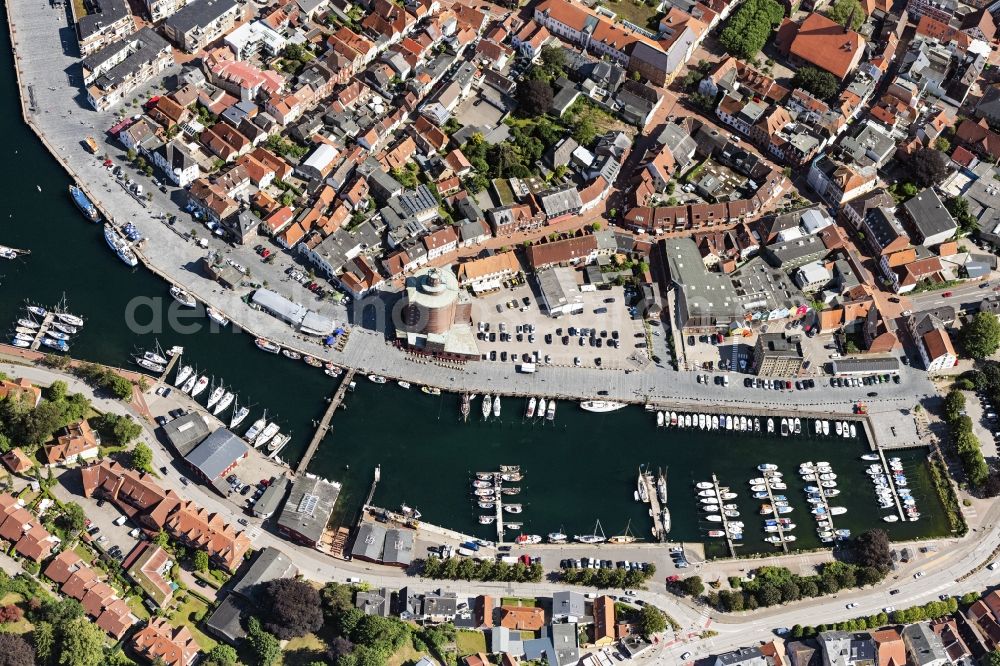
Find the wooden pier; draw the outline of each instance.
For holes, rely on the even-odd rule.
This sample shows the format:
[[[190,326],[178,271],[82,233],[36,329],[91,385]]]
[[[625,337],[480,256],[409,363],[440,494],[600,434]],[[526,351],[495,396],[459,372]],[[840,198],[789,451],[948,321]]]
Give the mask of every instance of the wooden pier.
[[[662,541],[666,538],[666,530],[662,520],[662,512],[660,503],[652,473],[648,471],[644,471],[640,470],[638,481],[645,489],[647,496],[647,500],[650,505],[650,513],[653,523],[652,533],[657,540]]]
[[[819,472],[818,465],[814,465],[813,473],[816,477],[815,486],[818,490],[817,493],[822,502],[822,506],[826,511],[822,516],[813,514],[814,518],[817,522],[820,520],[828,520],[829,526],[825,529],[831,532],[835,531],[833,516],[830,510],[830,499],[827,495],[827,489],[822,486],[822,481],[819,477],[821,473]],[[829,468],[832,470],[832,466]]]
[[[494,481],[495,494],[494,499],[494,505],[496,514],[497,540],[498,545],[504,544],[505,531],[503,515],[501,482]],[[499,480],[499,476],[495,478]]]
[[[902,502],[899,497],[896,486],[894,476],[886,458],[883,450],[880,446],[877,450],[883,469],[887,477],[888,483],[900,520],[904,522],[908,520]]]
[[[49,330],[55,318],[55,314],[52,312],[47,312],[40,325],[34,339],[31,344],[30,349],[33,351],[38,351],[41,345],[43,337]]]
[[[724,531],[727,544],[731,558],[737,558],[735,547],[729,528],[729,522],[722,508],[723,501],[721,488],[717,476],[713,472],[712,481],[715,495],[718,500],[721,520],[722,530]]]
[[[331,398],[328,406],[320,421],[303,457],[295,471],[296,474],[304,473],[307,468],[321,441],[329,431],[332,418],[336,410],[341,404],[354,377],[356,371],[350,368],[345,373],[340,385],[335,393]]]
[[[173,354],[169,359],[164,371],[159,378],[159,381],[163,383],[169,383],[168,378],[173,369],[179,361],[181,354]]]
[[[776,505],[773,490],[771,486],[772,479],[780,479],[784,477],[776,477],[767,472],[761,472],[765,481],[765,487],[768,497],[768,501],[772,511],[772,515],[777,526],[777,534],[781,540],[778,544],[786,554],[788,551],[788,545],[785,541],[785,530],[781,522],[782,517]],[[764,530],[767,534],[771,533]]]

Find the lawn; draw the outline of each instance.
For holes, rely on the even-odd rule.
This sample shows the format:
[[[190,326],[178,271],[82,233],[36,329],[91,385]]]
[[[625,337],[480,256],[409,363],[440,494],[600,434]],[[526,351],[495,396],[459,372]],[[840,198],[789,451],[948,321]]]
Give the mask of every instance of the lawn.
[[[148,620],[150,616],[149,611],[143,603],[142,596],[133,595],[126,600],[129,607],[136,616],[142,620]]]
[[[289,640],[283,648],[282,659],[281,663],[287,666],[305,666],[311,663],[324,661],[327,645],[323,639],[313,633]]]
[[[501,600],[501,606],[512,606],[535,607],[538,605],[536,599],[532,598],[502,597]]]
[[[7,633],[22,634],[29,632],[32,628],[32,624],[25,619],[22,619],[17,622],[3,625],[3,632]],[[14,592],[9,592],[0,599],[0,606],[14,605],[18,605],[23,612],[24,609],[23,602],[24,600],[21,594]]]
[[[95,555],[91,549],[81,542],[76,544],[73,549],[73,551],[89,564],[92,564],[95,558]]]
[[[456,632],[456,648],[459,656],[462,657],[468,655],[488,652],[484,633],[480,631],[463,631],[461,630]]]
[[[386,661],[385,666],[402,666],[405,664],[412,664],[418,661],[422,656],[427,656],[426,652],[420,651],[415,649],[410,641],[406,641],[403,646]]]
[[[202,601],[193,595],[187,594],[183,604],[173,610],[168,617],[174,626],[187,626],[200,648],[204,651],[209,651],[216,645],[216,641],[204,634],[198,627],[199,621],[208,613],[208,606]]]
[[[649,24],[651,20],[659,14],[655,8],[649,6],[640,0],[621,0],[617,2],[613,0],[610,2],[605,3],[605,7],[612,12],[616,13],[619,20],[625,20],[644,28],[655,30],[657,26]]]

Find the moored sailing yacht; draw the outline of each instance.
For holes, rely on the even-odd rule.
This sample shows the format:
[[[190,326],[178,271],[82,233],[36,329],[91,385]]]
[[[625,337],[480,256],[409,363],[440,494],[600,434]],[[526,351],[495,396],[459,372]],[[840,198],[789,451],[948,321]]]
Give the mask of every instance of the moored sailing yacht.
[[[463,393],[460,406],[460,413],[462,417],[463,421],[467,421],[469,416],[470,410],[470,398],[468,393]]]
[[[235,394],[227,391],[218,402],[213,410],[213,415],[218,415],[227,409],[233,401],[235,397]]]
[[[501,413],[501,409],[500,396],[498,393],[494,398],[492,407],[493,409],[493,413],[494,417],[499,417]]]
[[[580,543],[593,544],[601,543],[607,541],[600,523],[597,519],[593,533],[584,535],[575,535],[574,539]]]
[[[229,425],[230,429],[233,429],[239,425],[246,417],[249,413],[249,408],[245,406],[238,406],[238,397],[234,397],[234,412]]]
[[[206,407],[211,410],[222,398],[225,394],[225,387],[220,384],[218,387],[214,388],[209,396]]]
[[[636,542],[636,537],[631,534],[630,529],[630,518],[622,535],[616,535],[607,539],[607,543],[618,544],[628,544]]]
[[[582,409],[593,412],[604,413],[618,410],[627,406],[627,404],[622,402],[599,400],[588,400],[580,403]]]
[[[537,410],[536,415],[539,417],[544,417],[546,412],[546,399],[543,397],[541,397],[538,402]]]
[[[190,393],[191,397],[195,397],[205,390],[209,383],[209,379],[204,376],[200,376],[197,380],[192,389]]]

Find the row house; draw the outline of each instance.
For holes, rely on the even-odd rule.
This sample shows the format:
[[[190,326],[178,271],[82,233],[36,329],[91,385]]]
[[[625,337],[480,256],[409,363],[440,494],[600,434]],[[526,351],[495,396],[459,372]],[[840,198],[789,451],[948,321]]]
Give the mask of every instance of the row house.
[[[516,233],[538,229],[545,224],[545,216],[525,203],[491,209],[486,213],[486,217],[495,236],[512,235]]]
[[[327,38],[327,43],[332,51],[347,59],[350,63],[350,70],[352,75],[361,71],[374,60],[378,53],[373,43],[369,40],[346,27],[342,26]]]
[[[261,98],[274,96],[284,89],[286,79],[280,74],[272,70],[262,70],[247,62],[234,60],[226,58],[210,58],[206,60],[206,65],[209,81],[245,101],[251,101]]]
[[[129,98],[136,89],[155,78],[173,64],[173,55],[169,44],[152,29],[145,28],[88,55],[81,63],[83,79],[89,104],[96,110],[105,111]]]
[[[239,204],[232,198],[219,186],[201,177],[192,183],[188,193],[189,202],[194,208],[202,213],[208,221],[218,223],[239,211]]]
[[[596,260],[598,253],[598,245],[597,238],[591,234],[543,243],[537,243],[529,247],[527,251],[527,260],[533,271],[556,265],[569,265],[588,264]]]
[[[807,181],[811,188],[828,203],[838,207],[844,203],[873,190],[879,181],[874,166],[863,167],[838,161],[827,155],[822,155],[812,160],[807,176]]]
[[[430,261],[454,251],[458,248],[459,236],[454,226],[448,225],[422,237],[421,240],[427,252],[427,260]]]
[[[65,550],[57,555],[45,568],[44,574],[59,586],[62,594],[80,602],[86,612],[100,628],[117,639],[121,639],[128,629],[139,621],[124,600],[118,598],[113,588],[99,578],[97,571],[85,562],[73,550]]]
[[[252,148],[250,140],[229,124],[219,122],[202,132],[200,136],[201,143],[214,155],[225,162],[229,162],[249,152]]]
[[[167,18],[179,10],[187,4],[187,0],[144,0],[144,4],[147,12],[153,23],[158,23]]]
[[[929,373],[938,372],[952,368],[957,362],[957,355],[950,337],[943,322],[931,312],[918,312],[907,317],[906,325],[912,339],[916,344],[925,368]]]
[[[387,0],[375,0],[368,14],[361,21],[362,30],[373,40],[383,48],[391,44],[398,42],[412,30],[416,22],[415,18],[402,8]]]

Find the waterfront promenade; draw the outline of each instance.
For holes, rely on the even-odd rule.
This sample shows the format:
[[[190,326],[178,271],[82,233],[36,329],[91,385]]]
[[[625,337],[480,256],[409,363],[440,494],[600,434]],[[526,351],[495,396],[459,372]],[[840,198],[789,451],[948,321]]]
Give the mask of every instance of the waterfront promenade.
[[[500,385],[508,395],[543,394],[569,400],[592,397],[605,390],[608,398],[636,402],[656,401],[696,408],[701,405],[758,406],[768,410],[804,406],[825,413],[849,413],[858,394],[821,387],[811,391],[774,394],[734,386],[721,393],[716,387],[697,384],[694,373],[678,373],[651,364],[632,372],[586,368],[540,366],[536,375],[518,375],[513,365],[478,361],[456,367],[409,355],[387,343],[383,332],[355,326],[343,351],[322,348],[317,340],[300,335],[280,321],[246,306],[240,299],[242,292],[226,291],[194,269],[206,252],[183,235],[189,229],[204,234],[177,205],[183,203],[183,191],[171,191],[169,196],[153,189],[151,201],[146,208],[126,192],[81,142],[88,134],[106,142],[105,130],[115,122],[114,114],[93,112],[84,105],[80,85],[80,68],[64,9],[27,0],[13,0],[7,5],[26,120],[51,152],[108,215],[118,223],[133,222],[148,239],[140,250],[145,265],[165,280],[182,285],[201,300],[220,310],[249,333],[365,373],[371,372],[454,391],[476,393],[495,392]],[[903,368],[903,385],[880,386],[878,399],[868,399],[871,414],[911,408],[921,396],[934,393],[924,373]],[[252,280],[269,279],[269,286],[342,323],[348,318],[343,306],[313,299],[301,286],[284,280],[280,266],[268,266],[255,261]],[[250,250],[230,249],[214,238],[211,247],[245,262],[244,254],[254,257]],[[168,226],[152,215],[170,213],[179,215],[176,225]],[[48,196],[66,196],[60,184],[44,184]],[[107,143],[101,150],[117,157],[124,151]],[[109,250],[107,262],[118,261]]]

